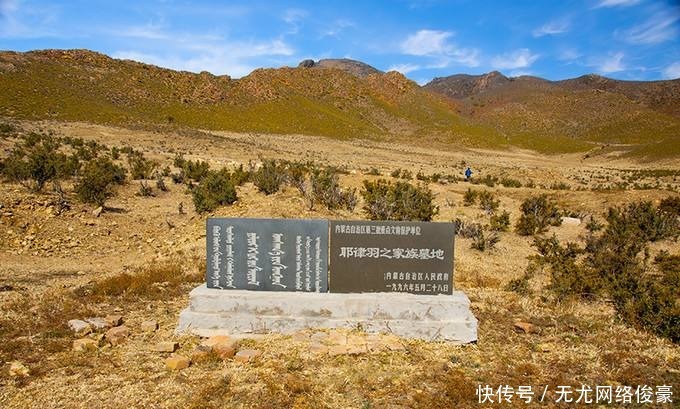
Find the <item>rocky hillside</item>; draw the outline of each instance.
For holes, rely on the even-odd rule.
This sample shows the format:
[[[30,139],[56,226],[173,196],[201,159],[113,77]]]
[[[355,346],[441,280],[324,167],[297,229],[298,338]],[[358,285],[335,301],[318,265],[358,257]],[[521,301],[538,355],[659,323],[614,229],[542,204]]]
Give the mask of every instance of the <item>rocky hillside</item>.
[[[118,60],[88,50],[46,50],[22,53],[0,51],[0,116],[29,119],[50,119],[145,127],[167,126],[244,132],[319,135],[337,138],[366,138],[398,140],[424,144],[439,143],[450,147],[470,146],[496,149],[513,146],[549,153],[585,152],[607,145],[612,149],[650,158],[680,156],[680,81],[626,82],[591,76],[556,82],[534,77],[507,78],[498,71],[479,76],[461,75],[435,79],[423,88],[396,72],[384,73],[362,62],[347,59],[305,60],[296,68],[258,69],[240,79],[203,73],[180,72],[127,60]]]
[[[680,155],[680,80],[647,82],[619,81],[595,75],[588,75],[574,79],[553,82],[538,77],[526,76],[509,78],[496,71],[482,75],[455,75],[443,78],[435,78],[423,88],[448,97],[460,104],[461,113],[468,117],[494,127],[505,136],[510,144],[549,151],[552,137],[554,144],[566,143],[573,147],[575,141],[594,142],[605,144],[638,145],[633,150],[639,154]],[[541,143],[549,143],[544,147],[536,146]]]
[[[495,131],[476,125],[455,112],[456,103],[423,90],[417,84],[394,72],[384,74],[367,65],[346,60],[323,60],[307,68],[258,69],[238,80],[206,73],[195,74],[170,70],[131,61],[113,59],[101,54],[83,50],[48,50],[23,53],[7,52],[0,53],[0,115],[33,119],[46,118],[116,124],[170,124],[204,129],[275,133],[296,133],[343,138],[412,138],[416,135],[472,145],[487,146],[498,142]]]

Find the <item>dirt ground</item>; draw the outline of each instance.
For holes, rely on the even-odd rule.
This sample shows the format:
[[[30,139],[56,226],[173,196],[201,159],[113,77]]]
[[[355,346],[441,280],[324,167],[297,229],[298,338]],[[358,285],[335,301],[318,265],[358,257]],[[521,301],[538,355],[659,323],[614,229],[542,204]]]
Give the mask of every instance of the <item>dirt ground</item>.
[[[20,184],[0,183],[0,298],[5,321],[27,328],[0,332],[0,342],[19,345],[4,353],[0,378],[0,408],[87,408],[286,407],[337,408],[478,407],[477,386],[531,385],[538,396],[549,385],[544,403],[523,404],[516,399],[505,407],[571,407],[579,404],[556,404],[557,385],[673,386],[674,402],[680,401],[680,347],[618,321],[608,301],[556,303],[547,293],[522,296],[504,289],[509,281],[524,274],[528,256],[534,254],[531,238],[505,231],[495,249],[483,252],[471,249],[469,239],[457,238],[455,252],[455,287],[467,293],[479,323],[479,343],[463,346],[402,339],[403,349],[335,356],[312,352],[303,337],[272,335],[241,342],[263,352],[254,362],[214,361],[197,363],[179,372],[165,370],[165,354],[153,351],[156,342],[172,340],[180,342],[180,352],[190,353],[199,338],[174,334],[179,312],[187,306],[189,290],[199,282],[184,283],[177,294],[148,298],[110,297],[93,301],[89,307],[99,315],[121,313],[132,332],[126,343],[84,354],[71,350],[72,335],[55,335],[55,345],[44,342],[51,334],[32,332],[33,307],[23,312],[13,307],[24,301],[31,307],[63,299],[65,294],[110,277],[141,270],[171,260],[187,271],[199,272],[205,251],[205,216],[197,214],[185,186],[166,181],[169,190],[152,197],[137,197],[139,181],[128,181],[107,204],[110,209],[95,217],[92,206],[81,204],[69,193],[71,209],[55,215],[52,192],[33,194]],[[605,155],[543,156],[520,150],[499,152],[422,146],[363,140],[343,141],[310,136],[215,133],[166,134],[77,123],[23,123],[28,128],[55,130],[56,135],[80,137],[117,147],[129,145],[162,164],[171,166],[176,153],[210,162],[212,168],[233,167],[267,158],[306,160],[342,167],[349,172],[341,177],[341,185],[360,188],[370,168],[377,168],[387,180],[397,167],[429,175],[435,173],[460,177],[468,165],[476,177],[495,176],[533,182],[534,188],[491,187],[466,183],[429,183],[440,211],[434,221],[464,220],[488,223],[488,217],[476,206],[463,206],[463,195],[468,188],[493,191],[515,225],[522,200],[535,193],[548,193],[562,208],[586,221],[593,215],[600,217],[607,207],[639,200],[657,200],[679,193],[679,163],[643,164]],[[291,187],[267,197],[248,182],[237,189],[239,199],[234,205],[219,208],[212,216],[243,217],[362,219],[361,200],[354,211],[309,210],[297,190]],[[550,228],[560,240],[580,241],[585,233],[585,223]],[[601,188],[633,174],[642,188],[621,190]],[[21,361],[32,373],[26,377],[8,376],[11,361]],[[652,255],[664,248],[677,255],[680,243],[665,241],[652,245]],[[139,331],[141,322],[156,319],[161,328],[152,334]],[[519,320],[534,324],[536,332],[518,333],[512,324]],[[12,142],[0,139],[0,155]],[[559,182],[569,185],[569,190],[550,189]],[[66,328],[67,316],[55,325]],[[665,172],[635,173],[651,168]]]

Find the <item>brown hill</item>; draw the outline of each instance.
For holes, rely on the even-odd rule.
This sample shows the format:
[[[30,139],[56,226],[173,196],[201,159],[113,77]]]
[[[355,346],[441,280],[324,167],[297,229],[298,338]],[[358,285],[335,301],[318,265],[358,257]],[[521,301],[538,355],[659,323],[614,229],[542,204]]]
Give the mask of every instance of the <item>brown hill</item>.
[[[297,68],[259,69],[238,80],[206,73],[180,72],[127,60],[118,60],[86,50],[48,50],[23,53],[0,52],[0,115],[37,119],[48,118],[118,124],[169,124],[206,129],[276,133],[298,133],[344,138],[362,137],[381,138],[422,137],[426,140],[434,138],[487,147],[494,140],[481,138],[496,133],[470,123],[455,112],[455,102],[422,90],[417,84],[396,73],[371,72],[363,78],[348,72],[349,67],[360,67],[362,73],[373,70],[342,60],[322,61],[315,69]]]
[[[526,76],[508,78],[497,72],[477,76],[459,75],[435,79],[423,87],[428,90],[449,97],[461,104],[461,113],[494,127],[504,135],[510,144],[529,147],[535,144],[544,137],[553,137],[556,144],[572,141],[584,141],[608,144],[646,144],[645,153],[656,150],[660,154],[678,155],[680,147],[680,80],[645,82],[620,81],[593,75],[555,82],[536,77]],[[549,147],[537,148],[549,151]]]

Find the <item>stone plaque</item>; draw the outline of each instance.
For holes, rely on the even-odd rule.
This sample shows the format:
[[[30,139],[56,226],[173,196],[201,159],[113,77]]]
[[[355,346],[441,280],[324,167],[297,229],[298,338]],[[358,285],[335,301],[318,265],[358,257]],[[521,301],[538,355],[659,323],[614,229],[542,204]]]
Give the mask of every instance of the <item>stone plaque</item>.
[[[207,262],[206,281],[209,288],[281,291],[328,292],[328,221],[324,220],[221,218],[207,218]]]
[[[330,221],[330,292],[339,293],[383,292],[405,292],[419,294],[453,294],[453,259],[455,227],[453,223],[400,222],[346,221]]]

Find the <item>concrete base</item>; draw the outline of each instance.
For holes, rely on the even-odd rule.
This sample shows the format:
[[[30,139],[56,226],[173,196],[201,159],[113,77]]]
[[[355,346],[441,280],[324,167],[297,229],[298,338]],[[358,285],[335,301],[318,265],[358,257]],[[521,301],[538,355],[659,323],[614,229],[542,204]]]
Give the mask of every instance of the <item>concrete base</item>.
[[[471,313],[467,296],[459,291],[451,295],[416,295],[404,293],[368,293],[352,294],[254,291],[209,289],[203,284],[190,292],[190,307],[181,312],[177,332],[187,332],[203,336],[226,334],[237,336],[275,332],[286,334],[309,328],[335,328],[362,329],[367,332],[376,333],[380,332],[389,333],[405,338],[448,341],[463,344],[477,341],[477,320]]]

